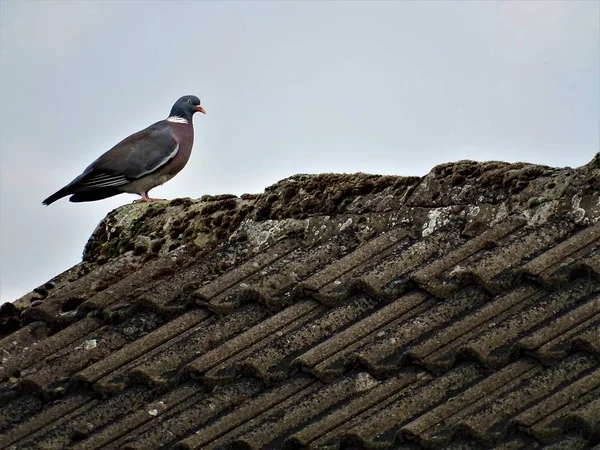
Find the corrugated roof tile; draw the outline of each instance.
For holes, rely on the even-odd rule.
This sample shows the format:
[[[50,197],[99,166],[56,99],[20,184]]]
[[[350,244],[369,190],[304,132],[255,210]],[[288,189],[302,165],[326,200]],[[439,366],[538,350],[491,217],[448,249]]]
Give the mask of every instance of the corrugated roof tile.
[[[589,319],[575,326],[564,333],[547,342],[536,350],[534,354],[539,360],[544,362],[555,361],[563,358],[576,349],[583,349],[592,353],[598,353],[600,347],[594,350],[592,343],[585,342],[586,337],[597,342],[597,338],[600,334],[600,314],[596,314]]]
[[[355,247],[356,243],[347,239],[343,242],[330,241],[306,252],[302,257],[294,259],[279,270],[274,274],[256,280],[253,284],[262,297],[272,306],[277,306],[280,301],[278,294],[283,291],[291,289],[311,275],[339,260],[345,256],[349,251]]]
[[[582,405],[577,409],[567,414],[564,427],[567,429],[574,429],[581,430],[584,437],[594,443],[600,443],[600,414],[597,413],[600,411],[600,390],[596,389],[590,396],[589,401]]]
[[[342,330],[320,344],[313,347],[296,358],[295,363],[301,365],[303,369],[316,375],[325,381],[330,380],[341,374],[344,369],[344,364],[349,354],[359,346],[364,344],[364,339],[375,333],[384,326],[410,312],[415,313],[417,307],[428,299],[426,295],[420,292],[408,294],[374,312],[360,321]]]
[[[245,279],[259,271],[265,267],[290,253],[299,246],[299,243],[293,240],[286,240],[273,245],[259,253],[253,258],[241,265],[226,272],[214,280],[203,286],[195,292],[195,297],[202,304],[207,302],[242,282]]]
[[[491,374],[463,392],[455,396],[450,400],[441,404],[403,426],[401,430],[402,435],[413,441],[421,443],[426,448],[447,446],[451,439],[457,432],[457,424],[453,417],[468,407],[484,399],[494,392],[517,378],[521,379],[525,376],[530,376],[537,366],[534,360],[520,360],[508,366],[502,370]]]
[[[119,342],[114,346],[104,340],[95,332],[84,337],[70,346],[54,354],[38,364],[34,365],[22,373],[19,382],[29,389],[39,390],[40,394],[52,397],[56,395],[61,395],[68,385],[72,374],[108,355],[113,350],[123,345],[123,341]]]
[[[211,350],[246,329],[264,320],[269,314],[264,308],[257,305],[250,305],[219,319],[210,318],[194,326],[187,331],[171,339],[132,363],[130,367],[125,366],[123,370],[115,372],[113,376],[109,376],[97,382],[101,385],[110,385],[122,378],[132,376],[136,379],[154,385],[162,385],[169,382],[172,377],[177,375],[184,370],[184,366],[202,354]]]
[[[505,363],[517,351],[515,344],[519,338],[534,330],[561,311],[566,312],[587,298],[593,288],[590,284],[579,280],[562,290],[543,297],[535,303],[529,302],[524,309],[507,317],[500,317],[493,326],[462,346],[461,351],[474,356],[488,366],[496,367]]]
[[[598,398],[600,390],[600,369],[597,369],[589,374],[565,386],[560,390],[546,398],[538,404],[517,416],[513,421],[521,429],[536,437],[541,442],[549,443],[556,439],[570,424],[572,429],[574,425],[583,425],[579,429],[585,432],[591,431],[585,423],[577,424],[573,423],[567,424],[565,420],[573,410],[577,410],[581,405],[585,407]]]
[[[576,258],[572,256],[588,246],[596,244],[600,241],[600,221],[580,231],[568,239],[552,246],[548,251],[531,260],[522,266],[522,271],[532,277],[541,277],[546,284],[553,284],[551,276],[555,271],[559,267],[567,261],[573,262]]]
[[[596,247],[590,255],[582,259],[575,264],[575,268],[584,268],[588,269],[591,273],[591,275],[597,279],[600,278],[600,247]]]
[[[180,265],[190,256],[183,250],[179,252],[173,252],[169,254],[148,262],[140,267],[137,271],[129,274],[100,292],[81,303],[77,310],[78,315],[84,315],[92,311],[97,310],[102,311],[111,307],[120,307],[127,306],[136,298],[144,293],[160,280],[171,277],[180,267]]]
[[[362,413],[383,403],[394,395],[416,382],[422,382],[433,379],[430,375],[413,367],[404,369],[394,376],[377,384],[367,391],[326,415],[318,421],[314,421],[293,434],[286,441],[293,447],[309,446],[313,448],[322,448],[328,443],[335,442],[337,447],[342,436],[348,429],[350,420],[358,420]]]
[[[79,321],[67,328],[47,338],[40,341],[30,343],[30,345],[22,348],[22,353],[13,353],[9,356],[5,356],[9,351],[3,351],[2,365],[0,365],[0,379],[4,379],[14,375],[15,371],[22,372],[32,365],[57,352],[101,327],[104,323],[100,320],[91,318],[86,318]],[[29,327],[27,333],[32,333]]]
[[[253,346],[270,337],[278,338],[284,335],[282,331],[295,323],[313,319],[320,309],[320,304],[311,300],[307,300],[296,304],[263,321],[201,356],[188,364],[186,370],[196,378],[209,377],[212,381],[230,378],[235,376],[230,367],[233,362],[239,359],[238,354],[243,358]]]
[[[492,293],[496,294],[509,287],[513,284],[513,278],[506,279],[506,272],[510,272],[513,277],[519,276],[520,266],[534,256],[559,242],[569,234],[575,225],[570,220],[553,220],[533,229],[525,228],[513,233],[498,241],[496,246],[488,251],[478,253],[464,263],[465,271],[472,274],[478,282]]]
[[[441,230],[415,242],[406,248],[399,248],[383,261],[368,272],[359,276],[360,283],[376,295],[385,295],[389,298],[402,293],[402,284],[408,280],[408,275],[418,268],[433,259],[437,262],[447,252],[451,250],[453,245],[464,242],[456,228],[448,228]]]
[[[186,405],[189,398],[202,391],[202,387],[192,384],[184,384],[175,388],[167,394],[150,401],[146,397],[143,402],[141,398],[124,416],[117,408],[114,416],[100,427],[96,433],[90,433],[73,446],[76,450],[93,450],[103,448],[119,448],[119,444],[126,440],[130,434],[135,434],[147,424],[152,428],[156,426],[157,419],[174,407]],[[140,387],[131,389],[135,391]]]
[[[555,366],[539,371],[534,375],[517,383],[507,385],[508,391],[497,397],[489,398],[480,406],[467,416],[464,410],[457,422],[479,440],[485,443],[494,443],[499,441],[506,432],[507,422],[515,415],[524,410],[533,406],[538,402],[554,392],[566,383],[570,383],[583,376],[597,364],[596,358],[583,354],[575,354],[562,361]]]
[[[32,416],[42,410],[45,405],[44,399],[39,396],[35,395],[32,392],[11,398],[7,395],[2,395],[2,401],[0,405],[0,437],[10,429],[24,422],[27,418]],[[3,394],[6,394],[6,390],[4,390]]]
[[[522,450],[526,449],[539,448],[538,443],[532,438],[528,436],[524,435],[518,435],[520,436],[510,438],[503,442],[493,446],[482,446],[483,449],[490,448],[497,450]]]
[[[522,286],[505,295],[496,296],[469,314],[442,328],[421,342],[417,343],[407,350],[407,357],[418,362],[434,372],[438,373],[451,367],[454,363],[461,347],[486,330],[496,326],[496,321],[505,313],[516,307],[519,312],[528,301],[533,301],[539,297],[539,291],[531,286]]]
[[[277,406],[280,410],[288,405],[294,404],[296,399],[318,389],[321,384],[308,376],[302,375],[297,375],[290,378],[286,382],[250,399],[245,403],[240,405],[230,414],[220,416],[216,421],[196,431],[196,433],[180,441],[176,448],[191,450],[202,448],[218,448],[225,443],[231,443],[231,434],[235,435],[239,431],[239,427],[249,423],[255,418]],[[220,446],[219,441],[213,442],[220,437]]]
[[[442,302],[435,302],[428,308],[411,317],[403,317],[383,328],[373,337],[372,341],[367,343],[362,347],[354,350],[350,360],[361,363],[370,370],[379,375],[384,375],[392,372],[398,368],[405,355],[406,350],[414,343],[422,339],[429,333],[450,324],[487,300],[489,296],[476,287],[460,290],[453,296]]]
[[[221,417],[232,414],[238,408],[260,393],[260,384],[251,380],[240,380],[209,393],[204,393],[201,385],[190,387],[190,391],[196,390],[195,394],[183,400],[169,395],[160,401],[164,410],[156,411],[149,407],[146,414],[153,417],[132,433],[124,436],[118,441],[118,448],[123,448],[129,450],[144,450],[150,447],[162,446],[166,448],[173,448],[176,443],[182,439],[194,434],[196,429],[214,424]]]
[[[273,335],[248,351],[247,355],[240,355],[236,362],[244,373],[250,373],[261,378],[267,382],[287,376],[289,368],[296,356],[339,330],[343,330],[373,310],[376,302],[363,296],[357,296],[343,304],[338,308],[330,310],[316,310],[313,316],[299,323],[291,323],[288,329],[282,329],[280,334]]]
[[[334,383],[326,385],[321,385],[316,389],[295,396],[271,409],[267,414],[263,414],[248,422],[235,433],[239,436],[234,438],[233,442],[255,449],[281,447],[291,432],[308,421],[312,421],[332,408],[374,388],[379,383],[369,373],[359,372],[342,378]],[[276,427],[272,426],[273,421],[277,421],[284,426]]]
[[[229,290],[209,300],[211,309],[221,312],[229,311],[251,299],[262,303],[275,310],[282,309],[293,301],[290,290],[300,281],[308,277],[323,267],[327,267],[332,262],[342,257],[355,243],[350,243],[348,239],[343,242],[339,242],[334,239],[324,244],[308,249],[298,248],[284,257],[272,263],[267,270],[262,270],[248,277],[237,287]]]
[[[13,449],[38,448],[63,448],[70,443],[71,438],[68,434],[64,433],[58,438],[51,436],[45,439],[44,434],[48,433],[51,434],[62,421],[63,423],[72,415],[77,416],[77,412],[80,408],[87,409],[93,398],[88,394],[74,394],[53,403],[42,410],[42,411],[9,430],[2,437],[0,444],[4,447]],[[44,440],[48,439],[49,445],[39,445],[38,439]],[[57,447],[56,443],[57,438],[59,443]]]
[[[444,275],[446,271],[460,269],[462,262],[473,255],[483,250],[495,247],[499,241],[522,227],[525,223],[524,219],[513,217],[509,217],[474,238],[467,241],[461,246],[423,268],[415,272],[411,277],[422,287],[438,297],[444,298],[455,289],[446,285],[448,282],[448,277]]]
[[[596,355],[600,355],[600,339],[597,337],[600,336],[600,321],[595,320],[590,327],[583,331],[578,336],[573,339],[573,346],[595,353]]]
[[[558,440],[551,444],[545,445],[542,448],[545,450],[586,450],[590,449],[590,445],[588,440],[582,436],[577,434],[566,434],[568,435],[561,436]],[[592,447],[592,450],[597,450],[597,445],[596,448]]]
[[[409,232],[406,228],[395,228],[375,238],[360,246],[354,251],[329,265],[323,269],[297,285],[295,289],[302,295],[311,295],[319,291],[339,278],[363,264],[382,254],[408,236]]]
[[[391,447],[398,439],[401,428],[415,417],[419,416],[441,402],[448,401],[469,386],[483,378],[484,372],[482,368],[476,364],[470,363],[461,365],[440,376],[428,379],[426,383],[417,383],[391,396],[382,406],[373,408],[371,415],[364,416],[347,431],[345,441],[351,443],[360,443],[368,448]]]
[[[124,255],[120,258],[116,258],[97,268],[91,273],[87,273],[73,280],[57,284],[40,304],[26,310],[23,316],[29,321],[42,320],[52,324],[57,323],[61,326],[70,323],[75,315],[75,311],[82,303],[137,271],[142,266],[139,260],[128,255]]]
[[[0,360],[2,366],[0,366],[0,380],[5,377],[4,367],[16,353],[22,361],[24,351],[29,351],[29,349],[34,343],[38,345],[40,341],[47,338],[49,330],[44,322],[38,321],[30,323],[15,331],[15,332],[0,340],[0,353],[2,356]]]
[[[518,341],[517,346],[522,349],[531,352],[537,351],[541,347],[548,343],[552,340],[565,335],[573,328],[595,317],[600,320],[600,296],[592,295],[586,299],[582,299],[575,307],[566,311],[557,312],[553,317],[533,332],[527,335]],[[548,356],[547,352],[535,353],[541,357]]]
[[[152,350],[206,320],[211,314],[205,310],[195,310],[184,314],[152,332],[112,353],[105,358],[85,368],[74,375],[74,380],[92,383],[125,365],[133,361]]]
[[[163,343],[147,351],[140,355],[134,354],[135,358],[128,362],[121,365],[118,360],[110,363],[116,363],[120,366],[94,382],[93,388],[107,396],[121,391],[133,380],[151,385],[162,386],[170,382],[171,378],[177,379],[180,375],[180,371],[187,362],[191,360],[198,354],[209,349],[253,323],[257,323],[267,315],[264,309],[255,305],[241,310],[241,312],[216,322],[213,316],[208,318],[180,334],[176,335]],[[119,356],[128,359],[126,351]]]

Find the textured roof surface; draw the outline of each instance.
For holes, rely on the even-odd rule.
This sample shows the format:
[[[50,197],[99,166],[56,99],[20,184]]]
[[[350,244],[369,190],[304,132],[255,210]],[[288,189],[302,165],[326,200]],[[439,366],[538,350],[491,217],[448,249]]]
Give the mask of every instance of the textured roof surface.
[[[600,158],[598,153],[589,164],[577,169],[560,169],[524,164],[459,162],[437,166],[423,179],[358,175],[300,175],[281,181],[260,195],[206,197],[199,200],[179,199],[167,203],[126,205],[110,213],[94,232],[84,252],[84,261],[0,311],[0,447],[13,449],[306,448],[378,448],[519,449],[523,448],[584,449],[600,441]]]

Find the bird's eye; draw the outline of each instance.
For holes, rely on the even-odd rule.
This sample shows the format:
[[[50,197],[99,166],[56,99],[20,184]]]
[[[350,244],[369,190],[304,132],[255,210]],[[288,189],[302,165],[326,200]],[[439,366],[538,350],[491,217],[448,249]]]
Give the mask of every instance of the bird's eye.
[[[187,101],[190,105],[192,103],[191,99],[188,99],[188,101]]]

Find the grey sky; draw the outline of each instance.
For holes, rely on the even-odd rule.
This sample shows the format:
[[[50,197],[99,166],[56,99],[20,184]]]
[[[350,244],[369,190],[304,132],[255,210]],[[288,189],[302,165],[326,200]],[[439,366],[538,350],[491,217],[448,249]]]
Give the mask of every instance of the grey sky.
[[[83,1],[5,1],[0,2],[0,302],[14,300],[79,261],[84,244],[98,222],[111,210],[136,198],[126,194],[95,203],[73,204],[64,199],[46,208],[40,202],[80,173],[90,162],[129,134],[165,117],[174,101],[183,94],[198,94],[208,115],[195,115],[196,141],[190,163],[182,173],[152,193],[156,198],[199,197],[204,194],[259,192],[269,184],[296,173],[363,172],[422,176],[438,163],[462,159],[524,161],[557,166],[578,166],[588,162],[600,147],[600,1],[333,2]]]

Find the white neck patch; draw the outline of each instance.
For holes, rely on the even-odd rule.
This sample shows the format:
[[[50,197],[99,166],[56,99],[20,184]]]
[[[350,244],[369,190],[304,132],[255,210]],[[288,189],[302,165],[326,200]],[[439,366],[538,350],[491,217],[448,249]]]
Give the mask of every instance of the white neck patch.
[[[166,120],[170,122],[177,123],[181,123],[186,124],[190,123],[186,119],[178,116],[171,116],[166,119]]]

